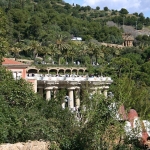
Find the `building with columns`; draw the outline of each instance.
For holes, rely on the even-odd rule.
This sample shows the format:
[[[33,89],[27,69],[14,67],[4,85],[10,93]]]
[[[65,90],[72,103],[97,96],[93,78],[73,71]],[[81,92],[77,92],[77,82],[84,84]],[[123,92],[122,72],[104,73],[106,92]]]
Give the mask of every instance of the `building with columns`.
[[[124,47],[132,47],[133,46],[134,38],[131,34],[123,34],[122,37],[124,41],[123,44]]]
[[[34,74],[34,76],[29,76],[28,75],[27,80],[36,80],[37,84],[35,93],[36,92],[38,93],[43,97],[45,97],[48,101],[56,97],[57,93],[58,93],[62,90],[66,90],[66,93],[67,101],[65,101],[65,97],[62,102],[62,106],[64,109],[66,105],[67,106],[72,109],[73,109],[76,107],[80,107],[80,103],[82,96],[81,96],[85,88],[88,89],[89,94],[93,95],[94,94],[98,93],[100,94],[104,94],[105,97],[107,97],[107,92],[111,83],[113,82],[110,77],[94,77],[96,76],[91,77],[87,76],[73,75],[67,76],[69,75],[61,75],[57,76],[47,75],[42,76],[38,74]]]
[[[66,97],[62,98],[62,102],[61,103],[63,108],[68,107],[73,110],[76,107],[80,107],[80,103],[82,99],[82,94],[84,90],[84,89],[88,89],[89,94],[92,95],[96,93],[103,94],[106,98],[107,96],[107,92],[109,89],[110,84],[113,82],[110,77],[94,76],[88,76],[87,73],[86,67],[66,67],[68,68],[62,67],[49,67],[45,68],[45,70],[41,69],[37,69],[36,67],[27,66],[29,65],[10,59],[6,58],[4,58],[4,62],[1,64],[4,66],[8,69],[12,71],[14,78],[14,79],[18,79],[23,78],[29,82],[32,83],[34,92],[39,94],[47,100],[50,101],[51,99],[56,97],[57,93],[58,93],[62,90],[66,90]]]

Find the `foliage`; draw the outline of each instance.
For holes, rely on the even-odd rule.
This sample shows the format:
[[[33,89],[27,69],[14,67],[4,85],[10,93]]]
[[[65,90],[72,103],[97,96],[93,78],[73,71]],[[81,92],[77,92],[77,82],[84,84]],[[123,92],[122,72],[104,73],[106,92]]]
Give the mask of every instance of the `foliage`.
[[[33,105],[36,100],[36,97],[32,90],[32,85],[31,85],[24,80],[22,79],[18,80],[14,80],[12,76],[12,73],[8,71],[6,71],[6,69],[2,67],[0,67],[0,72],[1,78],[0,83],[1,81],[0,88],[0,94],[2,98],[6,100],[9,105],[14,106],[27,108]]]
[[[128,14],[128,11],[124,8],[122,8],[119,12],[122,14]]]
[[[149,104],[150,104],[149,97],[150,97],[149,93],[149,89],[142,81],[138,80],[136,82],[130,78],[129,78],[126,76],[125,76],[117,80],[116,81],[115,86],[113,85],[112,89],[114,93],[116,99],[119,103],[124,104],[127,109],[133,108],[134,109],[138,112],[140,117],[143,119],[149,119],[149,109],[150,111]]]
[[[0,9],[0,65],[2,62],[2,58],[7,55],[8,51],[8,47],[9,45],[6,38],[6,33],[7,33],[6,29],[7,21],[6,16],[5,16],[3,11]]]
[[[122,8],[120,14],[116,11],[110,12],[106,6],[101,12],[99,5],[94,10],[89,6],[71,5],[60,0],[51,0],[50,3],[45,0],[38,0],[34,1],[27,0],[18,1],[2,0],[0,4],[3,10],[0,10],[0,55],[1,63],[3,58],[7,53],[7,48],[9,47],[9,54],[14,56],[17,60],[18,57],[31,57],[37,64],[38,56],[42,57],[44,62],[49,63],[54,62],[58,64],[65,63],[73,64],[75,62],[80,61],[80,63],[88,68],[88,74],[103,75],[111,76],[114,81],[113,85],[111,89],[114,94],[114,98],[106,98],[98,93],[93,95],[92,100],[89,96],[90,91],[87,86],[84,90],[85,95],[82,95],[83,100],[81,106],[82,119],[79,121],[76,120],[75,114],[68,109],[63,110],[60,106],[66,91],[61,91],[55,98],[48,102],[45,101],[32,91],[32,86],[24,80],[14,80],[10,72],[0,67],[0,128],[0,142],[7,142],[11,143],[21,141],[41,139],[48,140],[53,143],[54,148],[65,150],[86,149],[105,149],[107,148],[122,149],[128,146],[128,142],[123,144],[118,142],[123,134],[123,125],[113,118],[112,113],[108,107],[111,103],[116,102],[124,104],[127,109],[132,108],[136,108],[138,115],[144,119],[150,119],[149,113],[149,91],[150,81],[149,77],[150,71],[150,65],[149,60],[150,56],[149,37],[145,35],[136,37],[135,47],[119,49],[102,45],[103,42],[121,45],[123,41],[122,36],[122,30],[114,26],[109,27],[105,24],[111,18],[115,23],[123,25],[123,24],[135,26],[138,17],[137,29],[141,29],[143,24],[146,26],[150,24],[150,19],[145,17],[141,14],[136,13],[130,16],[127,10]],[[84,41],[74,41],[70,39],[73,37],[81,37]],[[116,139],[119,144],[114,144]],[[46,65],[41,64],[45,68]]]
[[[104,11],[108,11],[109,10],[108,7],[104,7]]]

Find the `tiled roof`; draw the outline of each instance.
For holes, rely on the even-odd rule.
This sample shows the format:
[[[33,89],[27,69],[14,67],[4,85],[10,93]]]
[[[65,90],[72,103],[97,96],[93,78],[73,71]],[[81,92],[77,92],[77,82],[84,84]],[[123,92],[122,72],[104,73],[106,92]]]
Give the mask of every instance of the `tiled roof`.
[[[26,64],[16,61],[12,59],[6,58],[2,59],[4,60],[2,63],[2,65],[26,65]]]

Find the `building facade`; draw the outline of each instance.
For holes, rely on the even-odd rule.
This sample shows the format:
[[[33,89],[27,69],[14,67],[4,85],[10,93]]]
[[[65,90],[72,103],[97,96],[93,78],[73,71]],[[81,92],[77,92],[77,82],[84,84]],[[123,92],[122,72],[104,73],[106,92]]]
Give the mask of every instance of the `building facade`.
[[[82,94],[84,90],[84,89],[88,89],[88,91],[91,96],[96,93],[103,94],[106,98],[107,96],[107,92],[109,89],[110,84],[113,82],[110,77],[94,76],[89,76],[87,75],[87,71],[85,67],[73,67],[69,68],[57,67],[50,68],[52,67],[47,67],[45,70],[41,69],[42,70],[35,68],[37,67],[32,67],[20,62],[6,58],[4,58],[4,62],[1,64],[4,66],[8,69],[11,70],[14,77],[14,79],[18,79],[22,78],[26,80],[31,83],[32,83],[34,92],[39,94],[47,100],[51,100],[51,99],[56,97],[57,93],[61,92],[61,90],[65,90],[66,92],[66,97],[62,99],[62,103],[61,103],[63,108],[68,107],[73,110],[76,107],[80,107],[80,103],[82,98]]]

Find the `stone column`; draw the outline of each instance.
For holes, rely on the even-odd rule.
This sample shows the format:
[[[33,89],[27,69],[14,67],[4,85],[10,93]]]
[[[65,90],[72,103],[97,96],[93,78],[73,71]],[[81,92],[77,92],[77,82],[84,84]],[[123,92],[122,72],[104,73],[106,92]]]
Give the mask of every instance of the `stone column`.
[[[100,86],[97,90],[98,95],[99,94],[102,94],[101,88]]]
[[[76,105],[79,109],[80,105],[80,89],[78,88],[76,89],[75,90],[75,97]]]
[[[51,98],[51,94],[53,93],[51,93],[53,89],[53,87],[49,87],[51,86],[45,88],[46,92],[46,100],[50,100]]]
[[[48,102],[51,98],[51,90],[50,89],[46,89],[46,100],[48,100]]]
[[[79,70],[77,70],[77,76],[79,74]]]
[[[107,90],[105,89],[103,93],[105,97],[106,99],[107,97]]]
[[[68,102],[69,108],[74,108],[74,99],[73,90],[75,89],[72,88],[67,89],[69,90],[69,101]]]

